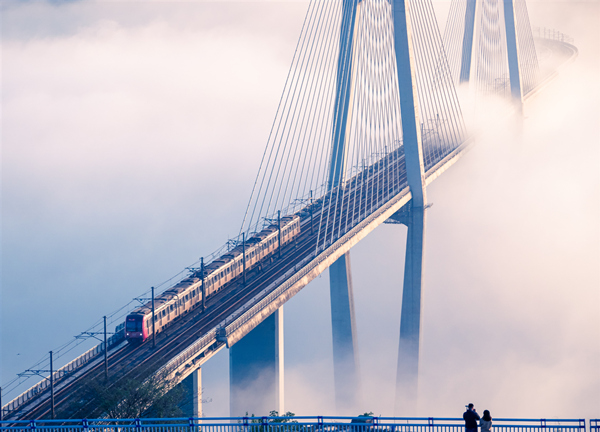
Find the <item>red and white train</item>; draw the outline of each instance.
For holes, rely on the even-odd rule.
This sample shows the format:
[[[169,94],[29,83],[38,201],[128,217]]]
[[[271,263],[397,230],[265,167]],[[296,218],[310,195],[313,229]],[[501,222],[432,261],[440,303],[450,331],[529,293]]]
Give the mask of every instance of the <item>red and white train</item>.
[[[178,317],[188,312],[202,303],[202,283],[200,270],[165,291],[155,298],[155,330],[158,334],[170,323]],[[243,245],[238,245],[233,249],[212,262],[204,268],[204,282],[206,286],[205,291],[207,298],[222,289],[226,284],[243,273]],[[277,251],[279,239],[279,230],[277,224],[273,224],[248,239],[245,244],[246,266],[246,272],[259,264]],[[125,337],[130,342],[142,342],[152,335],[152,301],[134,310],[126,317],[125,326]],[[281,246],[295,240],[300,232],[300,219],[298,215],[281,217]]]

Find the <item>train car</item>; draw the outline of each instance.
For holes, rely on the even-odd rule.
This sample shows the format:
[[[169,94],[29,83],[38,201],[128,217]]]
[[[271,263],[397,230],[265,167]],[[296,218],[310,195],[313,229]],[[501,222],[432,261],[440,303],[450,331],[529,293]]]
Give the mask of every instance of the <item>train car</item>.
[[[242,275],[244,268],[244,255],[246,271],[252,269],[263,261],[269,259],[278,249],[281,238],[281,247],[293,241],[300,233],[300,217],[296,215],[281,217],[281,236],[277,224],[273,224],[253,235],[247,240],[244,246],[240,245],[205,266],[203,276],[199,270],[157,296],[154,302],[154,327],[152,323],[152,305],[151,301],[139,307],[127,315],[124,326],[126,340],[131,343],[142,343],[155,332],[159,333],[175,319],[187,313],[202,303],[202,277],[204,277],[205,291],[207,298],[216,293],[237,277]]]
[[[131,314],[126,317],[125,326],[125,333],[126,339],[131,340],[143,340],[147,339],[148,335],[147,329],[144,325],[145,314]]]

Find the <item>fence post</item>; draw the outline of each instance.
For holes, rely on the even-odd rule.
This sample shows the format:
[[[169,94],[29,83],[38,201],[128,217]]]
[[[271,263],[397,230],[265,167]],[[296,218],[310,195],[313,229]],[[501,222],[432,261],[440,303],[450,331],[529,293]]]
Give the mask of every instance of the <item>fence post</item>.
[[[88,428],[88,420],[86,419],[82,419],[82,426],[84,430],[87,430]]]
[[[579,419],[579,429],[583,429],[584,432],[588,431],[587,430],[586,425],[586,420],[584,419]],[[590,422],[590,427],[591,425],[591,420]]]
[[[35,420],[30,420],[30,428],[31,430],[35,430],[36,429],[36,425]]]
[[[540,420],[541,428],[544,429],[546,428],[546,419],[542,419]]]

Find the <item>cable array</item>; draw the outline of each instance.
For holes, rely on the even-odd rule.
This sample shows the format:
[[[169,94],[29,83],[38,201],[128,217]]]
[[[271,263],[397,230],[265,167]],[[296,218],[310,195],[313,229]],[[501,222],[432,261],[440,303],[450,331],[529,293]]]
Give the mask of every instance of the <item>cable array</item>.
[[[402,137],[400,105],[394,42],[393,5],[389,0],[312,0],[309,6],[244,218],[241,231],[247,238],[273,223],[280,211],[281,216],[297,214],[306,219],[308,209],[318,222],[315,232],[317,250],[335,241],[407,187]],[[457,148],[466,138],[465,128],[445,51],[431,0],[410,0],[409,5],[415,66],[415,74],[425,170],[430,169]],[[52,352],[56,361],[85,341],[81,336],[99,334],[103,325],[102,318],[79,336]],[[147,301],[149,290],[107,317],[108,324],[123,323],[126,315],[138,301]],[[2,385],[4,395],[15,391],[31,374],[23,373]],[[197,270],[198,262],[155,287],[159,293],[184,275]],[[235,246],[239,238],[231,240],[205,260],[205,264]],[[49,370],[48,357],[44,356],[27,371]]]
[[[469,38],[465,33],[467,17],[472,8],[478,5],[476,20],[474,40],[472,51],[472,70],[475,75],[470,78],[475,81],[475,86],[477,93],[487,95],[491,94],[507,97],[511,95],[507,51],[506,30],[504,16],[504,2],[500,0],[452,0],[450,11],[444,34],[444,44],[448,53],[451,74],[456,84],[460,82],[461,67],[468,57],[465,53],[468,49],[464,41]],[[525,0],[513,0],[514,5],[522,95],[525,96],[534,89],[538,82],[539,67]]]
[[[514,0],[515,4],[515,10],[517,25],[519,53],[519,60],[521,67],[521,83],[524,96],[533,90],[539,82],[539,65],[534,42],[533,34],[529,18],[526,2],[525,0]]]
[[[421,121],[421,131],[425,169],[427,171],[462,143],[466,137],[466,130],[444,47],[432,3],[428,1],[412,1],[410,5],[410,12],[413,31],[412,33],[416,64],[416,72],[417,91],[419,102],[419,113]]]
[[[242,225],[241,231],[249,236],[272,223],[279,210],[282,215],[304,214],[309,205],[315,205],[319,214],[318,244],[322,247],[334,241],[406,187],[398,81],[395,57],[393,6],[389,0],[313,0],[310,4],[276,116]],[[465,127],[431,1],[411,0],[409,4],[416,69],[415,73],[425,167],[429,169],[460,145],[465,140]]]
[[[506,33],[504,25],[504,17],[503,13],[500,9],[500,2],[496,0],[494,1],[484,0],[481,5],[480,29],[477,47],[476,77],[477,89],[479,93],[488,94],[494,94],[507,97],[511,95],[509,74],[508,70]]]

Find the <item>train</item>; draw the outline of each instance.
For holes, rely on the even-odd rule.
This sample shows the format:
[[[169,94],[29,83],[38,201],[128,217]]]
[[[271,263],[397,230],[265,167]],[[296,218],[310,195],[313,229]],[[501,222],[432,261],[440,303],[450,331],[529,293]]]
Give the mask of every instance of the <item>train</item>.
[[[204,267],[204,275],[198,270],[154,298],[154,316],[155,326],[152,325],[152,305],[151,301],[139,307],[126,316],[125,325],[125,337],[128,342],[133,344],[145,342],[153,333],[153,328],[156,333],[161,332],[174,320],[202,304],[202,276],[204,276],[205,292],[207,299],[224,288],[229,282],[242,275],[244,268],[243,261],[244,249],[246,261],[246,272],[256,267],[261,267],[265,260],[271,259],[278,249],[279,245],[279,226],[281,230],[281,247],[291,242],[295,241],[301,230],[301,217],[296,215],[281,217],[279,223],[270,225],[247,240],[244,245],[238,245],[234,248]]]

